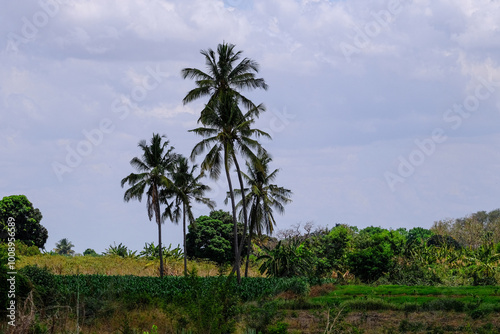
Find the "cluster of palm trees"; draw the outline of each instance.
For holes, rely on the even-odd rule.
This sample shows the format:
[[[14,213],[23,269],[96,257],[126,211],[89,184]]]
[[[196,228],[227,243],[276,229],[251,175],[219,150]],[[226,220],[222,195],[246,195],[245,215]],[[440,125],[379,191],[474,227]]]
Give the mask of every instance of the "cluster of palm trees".
[[[168,141],[162,142],[162,137],[154,133],[150,146],[143,140],[139,144],[143,152],[143,158],[132,158],[131,163],[141,174],[131,174],[122,180],[122,187],[127,183],[131,186],[124,194],[125,201],[132,199],[141,200],[143,194],[147,193],[147,204],[149,219],[155,216],[158,227],[160,254],[160,275],[163,275],[163,261],[161,257],[161,224],[166,218],[178,222],[182,215],[184,239],[184,254],[186,254],[186,218],[191,223],[195,221],[190,208],[192,200],[202,203],[213,209],[214,203],[204,196],[209,187],[200,183],[206,171],[212,179],[218,179],[224,169],[229,189],[228,195],[231,205],[234,228],[233,239],[234,259],[233,271],[241,282],[241,257],[244,244],[250,245],[253,234],[272,233],[275,222],[273,215],[273,208],[281,214],[286,203],[290,202],[291,191],[272,184],[279,170],[269,171],[270,156],[258,141],[259,137],[271,138],[266,132],[253,128],[253,123],[266,108],[261,104],[257,105],[242,94],[242,90],[261,89],[268,89],[264,79],[255,77],[259,67],[255,61],[245,58],[240,61],[242,51],[235,52],[233,44],[222,43],[218,45],[217,53],[211,49],[201,51],[206,63],[206,72],[192,67],[181,70],[181,77],[195,80],[196,87],[187,93],[183,100],[184,104],[203,98],[209,98],[201,112],[198,121],[201,126],[190,131],[204,138],[193,148],[190,157],[192,161],[206,152],[200,165],[202,171],[196,176],[197,164],[190,168],[186,158],[174,152]],[[243,239],[238,241],[237,209],[239,209],[239,217],[243,222]],[[234,165],[240,188],[234,188],[231,177],[231,169]],[[243,158],[248,169],[248,174],[242,173],[238,158]],[[165,205],[165,210],[161,213],[159,205]],[[187,274],[186,258],[184,258],[184,269]],[[248,274],[248,253],[245,273]],[[241,200],[236,204],[236,197]]]

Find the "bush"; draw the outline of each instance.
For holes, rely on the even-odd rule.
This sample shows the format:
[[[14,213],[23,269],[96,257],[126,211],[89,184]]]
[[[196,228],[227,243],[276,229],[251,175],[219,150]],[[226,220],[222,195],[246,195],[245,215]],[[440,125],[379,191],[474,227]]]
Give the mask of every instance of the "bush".
[[[465,304],[463,301],[454,299],[447,298],[445,299],[434,299],[423,303],[422,307],[424,310],[431,311],[450,311],[463,312],[465,308]]]
[[[41,302],[45,306],[54,304],[57,299],[57,288],[55,279],[53,274],[49,270],[45,268],[41,268],[36,265],[32,265],[21,268],[18,272],[25,277],[33,286],[35,294],[35,298]]]
[[[254,329],[257,333],[266,331],[266,328],[274,321],[278,314],[278,303],[275,299],[271,301],[262,301],[257,303],[253,303],[249,305],[244,308],[242,313],[246,315],[245,317],[245,321],[248,327]]]
[[[293,278],[289,280],[287,289],[286,290],[291,292],[299,296],[305,296],[309,295],[310,291],[310,286],[306,279],[297,277],[298,278]]]
[[[84,257],[85,256],[99,256],[94,249],[89,248],[87,249],[83,252]]]
[[[236,291],[233,284],[235,279],[234,276],[225,277],[221,276],[215,278],[211,280],[204,280],[197,276],[196,272],[194,269],[187,279],[187,290],[175,299],[175,304],[180,308],[188,315],[189,323],[197,333],[224,333],[233,332],[235,327],[235,322],[236,308],[238,301]]]
[[[409,286],[422,285],[432,285],[441,284],[442,282],[441,278],[432,270],[428,268],[424,268],[415,263],[397,264],[391,269],[389,273],[385,276],[390,283],[396,285],[405,285]]]
[[[274,325],[269,326],[267,330],[267,333],[270,334],[286,334],[289,326],[287,323],[281,322],[279,322]]]

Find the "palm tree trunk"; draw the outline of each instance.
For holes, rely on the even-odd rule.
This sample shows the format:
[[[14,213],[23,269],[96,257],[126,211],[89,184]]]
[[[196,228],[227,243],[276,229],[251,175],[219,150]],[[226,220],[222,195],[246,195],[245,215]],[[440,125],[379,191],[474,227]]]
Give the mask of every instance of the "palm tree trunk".
[[[253,235],[253,231],[252,226],[249,230],[249,235],[247,247],[247,254],[245,266],[245,277],[248,277],[249,258],[249,257],[251,249],[251,242]]]
[[[163,277],[164,270],[163,261],[162,247],[161,236],[161,223],[160,208],[158,192],[157,186],[155,183],[153,186],[153,203],[155,211],[156,221],[158,225],[158,247],[159,251],[160,267],[160,277]]]
[[[241,244],[241,246],[238,251],[238,257],[240,257],[242,253],[243,248],[244,248],[248,226],[248,221],[246,203],[246,199],[244,189],[243,180],[241,175],[241,171],[235,154],[233,150],[232,154],[237,172],[241,190],[242,201],[244,221],[244,226]]]
[[[236,214],[236,209],[233,189],[231,180],[229,172],[228,159],[228,155],[227,148],[225,148],[224,155],[224,160],[226,175],[228,182],[229,189],[231,201],[233,220],[234,248],[234,253],[235,255],[233,271],[236,270],[237,276],[237,281],[239,285],[241,283],[240,260],[240,255],[238,241],[238,234]]]
[[[185,204],[183,201],[183,242],[184,260],[184,275],[187,276],[187,259],[186,240],[186,219]]]

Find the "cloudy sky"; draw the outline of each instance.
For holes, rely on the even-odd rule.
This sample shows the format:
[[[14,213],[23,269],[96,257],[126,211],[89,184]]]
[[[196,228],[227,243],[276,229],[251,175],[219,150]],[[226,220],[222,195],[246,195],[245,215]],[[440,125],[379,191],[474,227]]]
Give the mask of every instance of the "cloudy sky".
[[[195,84],[179,76],[183,67],[205,68],[201,49],[215,48],[223,41],[235,44],[237,50],[260,63],[260,75],[269,85],[268,91],[245,92],[252,100],[266,104],[267,111],[255,125],[271,134],[274,140],[262,142],[274,158],[272,168],[281,168],[277,183],[294,191],[293,202],[278,220],[278,230],[310,221],[323,226],[344,223],[361,227],[373,225],[388,228],[430,227],[434,221],[500,208],[500,2],[488,0],[377,0],[372,1],[282,0],[205,0],[183,1],[151,0],[45,0],[37,1],[2,1],[0,13],[0,197],[24,193],[43,214],[42,224],[49,230],[48,250],[61,238],[70,238],[78,253],[90,247],[100,252],[115,241],[136,250],[157,239],[155,223],[148,221],[145,202],[124,203],[120,180],[133,171],[128,161],[141,153],[136,144],[142,139],[149,140],[153,133],[165,134],[178,152],[188,156],[199,139],[187,130],[195,128],[203,100],[183,106],[182,99]],[[219,208],[230,210],[223,203],[227,183],[223,180],[207,180]],[[162,232],[166,244],[181,244],[181,228],[167,221]],[[195,206],[195,216],[208,213],[205,207]]]

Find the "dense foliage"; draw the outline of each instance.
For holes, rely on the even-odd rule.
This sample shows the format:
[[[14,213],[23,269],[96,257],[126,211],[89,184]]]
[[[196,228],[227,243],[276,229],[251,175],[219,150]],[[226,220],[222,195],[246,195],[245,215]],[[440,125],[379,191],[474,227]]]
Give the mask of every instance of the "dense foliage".
[[[500,219],[492,220],[497,210],[490,215],[486,213],[488,224],[482,224],[484,230],[476,230],[477,239],[469,237],[467,243],[461,243],[457,240],[465,240],[457,226],[462,226],[467,219],[458,219],[448,227],[448,231],[456,231],[453,235],[437,233],[439,229],[428,230],[419,227],[408,230],[401,228],[394,230],[371,226],[360,230],[346,225],[339,225],[331,229],[321,228],[312,231],[310,226],[301,234],[298,229],[285,232],[286,237],[273,246],[263,246],[259,257],[261,272],[272,277],[306,276],[310,278],[334,277],[346,281],[354,281],[366,283],[386,283],[410,285],[430,285],[437,284],[460,285],[494,285],[500,283],[500,244],[495,236],[496,230],[500,225]]]
[[[34,245],[40,248],[44,248],[48,235],[47,229],[41,225],[42,215],[39,209],[33,207],[33,204],[23,195],[15,195],[4,197],[0,202],[0,237],[3,241],[7,240],[7,227],[9,216],[15,219],[15,239],[23,242],[29,246]]]
[[[189,226],[189,232],[187,233],[186,240],[187,255],[191,258],[206,259],[221,264],[225,264],[234,261],[233,242],[233,220],[231,214],[222,210],[212,211],[209,216],[202,216],[196,219],[194,223]],[[241,240],[241,223],[240,225],[239,237]]]

